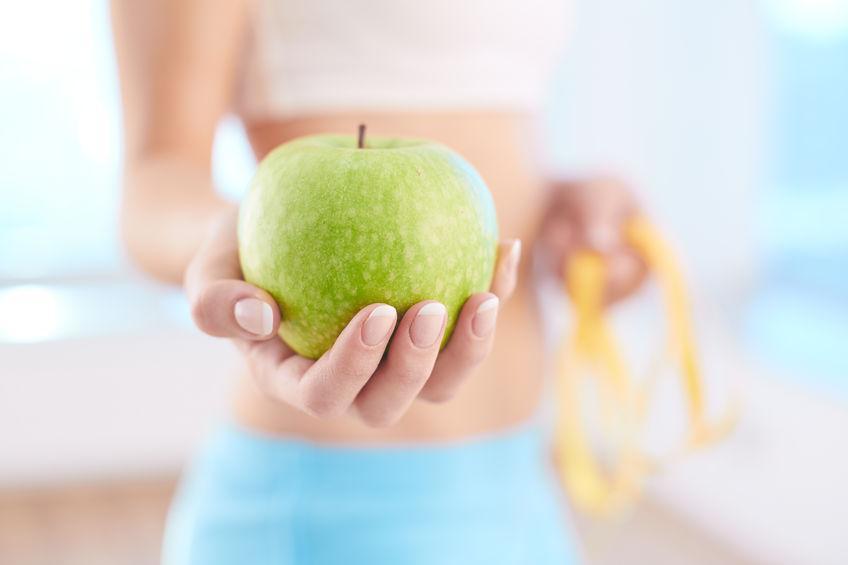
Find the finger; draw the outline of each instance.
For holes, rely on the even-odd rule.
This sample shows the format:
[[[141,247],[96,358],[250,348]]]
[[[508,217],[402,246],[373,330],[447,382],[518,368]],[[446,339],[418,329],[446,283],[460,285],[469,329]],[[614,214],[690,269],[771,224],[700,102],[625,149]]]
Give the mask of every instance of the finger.
[[[463,307],[448,345],[437,358],[432,374],[419,395],[422,399],[434,402],[444,402],[453,397],[463,382],[471,375],[473,371],[488,355],[492,348],[499,305],[499,298],[491,293],[479,293],[470,297]]]
[[[216,224],[188,267],[184,281],[193,319],[199,328],[207,334],[219,337],[230,337],[250,340],[267,339],[275,335],[280,322],[280,312],[275,300],[267,292],[241,280],[241,272],[238,262],[238,252],[234,212],[229,212]]]
[[[583,248],[606,255],[612,252],[616,247],[621,245],[621,235],[620,222],[612,219],[607,219],[600,217],[596,219],[586,219],[586,225],[583,231]]]
[[[490,290],[494,294],[498,296],[501,300],[505,300],[509,298],[515,289],[517,282],[522,249],[521,240],[517,239],[503,241],[499,244],[498,253],[498,257]]]
[[[637,212],[637,205],[626,184],[612,177],[602,177],[587,184],[580,198],[581,204],[574,208],[579,211],[576,218],[580,228],[578,244],[600,253],[609,254],[622,243],[622,228],[624,223]]]
[[[397,312],[393,307],[385,304],[373,304],[360,311],[341,333],[332,347],[300,376],[284,374],[279,378],[297,379],[297,397],[295,404],[308,413],[321,417],[328,417],[340,415],[348,410],[358,394],[378,367],[397,321]]]
[[[385,361],[363,388],[355,402],[356,409],[363,421],[369,425],[382,427],[394,424],[406,412],[429,378],[438,355],[447,319],[445,306],[439,302],[425,301],[411,307],[398,326]]]
[[[580,219],[580,227],[574,242],[576,246],[606,255],[613,252],[616,248],[623,245],[623,226],[629,216],[623,208],[612,206],[596,205],[587,207]]]
[[[630,248],[620,247],[607,256],[607,287],[605,291],[605,300],[609,303],[613,303],[629,296],[639,288],[646,278],[648,271],[647,266],[643,259]]]
[[[314,365],[315,361],[295,354],[282,339],[271,339],[264,341],[237,340],[233,341],[243,354],[247,362],[249,370],[258,389],[270,398],[296,407],[300,406],[299,384],[306,372]]]
[[[545,226],[542,232],[537,250],[548,269],[555,273],[562,273],[563,259],[575,248],[575,241],[576,231],[573,223],[561,220],[551,222]]]
[[[267,395],[277,400],[293,403],[296,397],[291,394],[291,385],[283,381],[291,379],[296,386],[302,376],[315,361],[309,360],[308,365],[301,367],[299,371],[294,370],[288,360],[298,357],[283,340],[278,338],[263,341],[236,339],[232,341],[243,355],[247,363],[249,372],[254,378],[255,383],[259,389]]]

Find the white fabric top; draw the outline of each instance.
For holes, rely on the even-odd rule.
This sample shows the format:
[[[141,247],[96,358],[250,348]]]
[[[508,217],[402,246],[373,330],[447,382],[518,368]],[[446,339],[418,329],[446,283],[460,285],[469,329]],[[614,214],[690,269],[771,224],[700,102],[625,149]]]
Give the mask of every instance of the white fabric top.
[[[435,110],[468,108],[534,110],[544,101],[549,76],[557,61],[570,22],[568,0],[257,0],[246,52],[236,111],[248,117],[283,117],[349,109]]]

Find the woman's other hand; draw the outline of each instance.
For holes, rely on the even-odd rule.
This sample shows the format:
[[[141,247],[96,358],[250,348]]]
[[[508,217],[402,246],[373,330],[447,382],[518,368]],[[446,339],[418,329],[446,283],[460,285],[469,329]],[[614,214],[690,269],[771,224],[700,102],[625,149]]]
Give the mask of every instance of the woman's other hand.
[[[259,388],[267,395],[318,417],[334,417],[352,413],[371,426],[389,426],[399,420],[416,398],[441,403],[453,397],[462,383],[491,351],[500,301],[508,299],[515,287],[521,251],[520,241],[514,240],[501,243],[491,291],[473,295],[464,304],[449,343],[440,354],[439,347],[445,329],[446,313],[444,305],[434,301],[425,301],[412,306],[399,321],[395,308],[386,304],[371,304],[362,309],[346,326],[331,349],[315,361],[297,355],[277,335],[281,314],[275,301],[268,293],[244,281],[239,265],[236,232],[237,212],[231,209],[216,225],[187,269],[185,283],[194,321],[208,335],[231,338],[244,356]]]
[[[645,263],[624,239],[624,224],[639,212],[639,207],[632,192],[625,183],[611,177],[600,177],[586,180],[564,181],[554,184],[541,229],[539,244],[542,248],[545,266],[559,276],[563,276],[568,262],[576,251],[587,250],[597,252],[604,256],[607,265],[608,281],[605,296],[608,303],[613,303],[627,297],[637,290],[644,280],[647,272]]]

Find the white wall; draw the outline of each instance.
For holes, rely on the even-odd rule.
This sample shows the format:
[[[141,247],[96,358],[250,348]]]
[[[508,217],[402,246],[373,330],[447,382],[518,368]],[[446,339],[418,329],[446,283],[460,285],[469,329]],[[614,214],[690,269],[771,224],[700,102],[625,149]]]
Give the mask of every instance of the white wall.
[[[13,343],[0,341],[0,486],[66,481],[89,481],[102,478],[176,472],[209,427],[225,412],[227,391],[241,364],[235,350],[227,341],[206,337],[190,326],[187,309],[172,289],[136,282],[131,284],[85,283],[85,293],[55,291],[54,309],[41,309],[42,323],[51,326],[50,316],[60,323],[51,325],[58,331],[77,331],[76,337],[58,334],[51,340]]]
[[[567,171],[613,170],[634,181],[649,211],[677,241],[697,285],[711,290],[746,285],[756,266],[753,221],[763,153],[765,88],[768,71],[762,18],[757,0],[712,0],[708,2],[669,0],[577,0],[577,19],[568,55],[556,85],[550,112],[552,146],[557,166]]]

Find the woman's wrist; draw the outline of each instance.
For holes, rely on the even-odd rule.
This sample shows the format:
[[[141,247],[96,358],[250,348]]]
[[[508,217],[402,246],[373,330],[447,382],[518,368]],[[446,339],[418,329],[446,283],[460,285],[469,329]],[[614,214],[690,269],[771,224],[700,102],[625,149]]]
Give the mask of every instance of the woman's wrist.
[[[222,215],[232,213],[237,207],[214,192],[208,174],[198,167],[177,162],[152,161],[129,169],[125,180],[121,216],[121,236],[128,256],[136,266],[160,281],[179,284],[189,262],[212,227]]]

